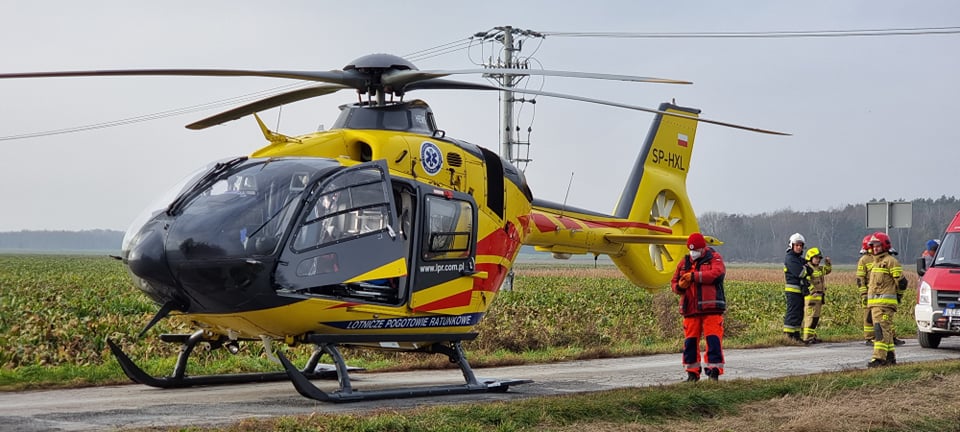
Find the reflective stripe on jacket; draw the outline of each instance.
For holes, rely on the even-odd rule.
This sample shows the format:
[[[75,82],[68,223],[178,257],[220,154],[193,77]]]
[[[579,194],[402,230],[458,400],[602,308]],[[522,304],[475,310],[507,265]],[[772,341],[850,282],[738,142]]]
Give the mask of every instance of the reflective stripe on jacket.
[[[883,252],[875,257],[869,276],[869,283],[867,297],[867,306],[879,306],[890,307],[895,310],[897,306],[897,301],[898,283],[903,276],[902,271],[902,267],[898,260],[887,252]]]
[[[858,290],[861,295],[866,295],[868,289],[869,275],[874,263],[874,256],[868,252],[862,255],[858,261],[856,271],[857,284]]]
[[[808,275],[811,285],[811,292],[825,292],[825,280],[824,276],[832,272],[832,265],[828,264],[825,264],[821,266],[814,266],[811,261],[808,265],[813,271]]]
[[[785,284],[785,291],[802,294],[802,289],[806,287],[809,283],[806,279],[806,267],[801,254],[794,253],[792,249],[786,252],[784,264]]]

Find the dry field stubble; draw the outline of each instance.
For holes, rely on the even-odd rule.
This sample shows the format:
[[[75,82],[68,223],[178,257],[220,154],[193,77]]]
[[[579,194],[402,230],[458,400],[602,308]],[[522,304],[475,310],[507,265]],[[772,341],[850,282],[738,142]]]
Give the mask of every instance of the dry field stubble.
[[[696,420],[673,419],[659,424],[621,423],[608,423],[600,422],[574,425],[550,430],[567,432],[586,430],[599,432],[616,431],[641,432],[688,432],[728,431],[751,432],[782,431],[829,431],[842,432],[910,430],[920,419],[960,419],[960,405],[948,403],[918,403],[918,401],[949,401],[954,399],[956,389],[960,387],[960,375],[933,375],[920,385],[914,383],[898,385],[869,393],[854,390],[837,392],[825,391],[823,395],[794,396],[789,394],[780,398],[748,404],[740,407],[737,413]]]

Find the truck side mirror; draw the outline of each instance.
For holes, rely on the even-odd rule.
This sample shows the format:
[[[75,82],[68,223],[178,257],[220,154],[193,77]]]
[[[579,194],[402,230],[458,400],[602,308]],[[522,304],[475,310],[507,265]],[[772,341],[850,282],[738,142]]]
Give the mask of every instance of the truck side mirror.
[[[916,264],[917,268],[917,272],[919,276],[923,276],[925,273],[927,268],[926,267],[926,263],[925,259],[923,257],[919,258],[918,257]]]

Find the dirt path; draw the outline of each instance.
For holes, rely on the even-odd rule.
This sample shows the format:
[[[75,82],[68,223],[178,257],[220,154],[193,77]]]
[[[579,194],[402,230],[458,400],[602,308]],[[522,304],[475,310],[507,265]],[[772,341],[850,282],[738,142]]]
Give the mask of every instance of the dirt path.
[[[289,382],[162,390],[139,385],[112,386],[65,390],[0,393],[0,430],[36,431],[43,430],[97,430],[129,427],[211,425],[231,423],[246,418],[313,413],[363,412],[380,408],[403,409],[417,406],[483,400],[501,400],[628,387],[678,383],[683,375],[679,365],[679,354],[569,362],[553,364],[476,369],[477,377],[532,379],[533,383],[512,387],[508,393],[386,400],[341,404],[322,403],[301,397]],[[822,372],[864,368],[871,350],[858,342],[726,351],[727,373],[721,379],[771,378]],[[458,368],[430,371],[353,374],[354,388],[358,390],[388,387],[463,383]],[[960,339],[945,339],[940,349],[922,349],[914,339],[897,348],[898,362],[916,362],[960,358]],[[315,381],[324,390],[335,390],[336,382]],[[791,419],[781,419],[779,424]]]

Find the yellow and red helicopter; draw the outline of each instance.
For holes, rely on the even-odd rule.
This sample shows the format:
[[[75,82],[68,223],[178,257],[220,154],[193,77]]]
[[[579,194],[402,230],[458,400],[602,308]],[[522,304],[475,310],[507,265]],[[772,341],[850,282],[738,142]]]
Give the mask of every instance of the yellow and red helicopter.
[[[158,378],[145,373],[112,340],[107,342],[126,374],[135,382],[162,388],[286,379],[292,380],[297,391],[309,398],[334,402],[382,398],[499,391],[528,380],[477,380],[466,359],[460,342],[476,338],[475,328],[493,303],[523,244],[563,257],[573,254],[606,254],[635,285],[648,288],[664,287],[672,275],[673,262],[684,254],[686,235],[700,230],[685,187],[699,121],[766,133],[779,133],[700,118],[699,110],[665,103],[654,109],[558,93],[516,89],[512,91],[607,105],[657,114],[613,214],[569,207],[535,198],[522,172],[491,150],[447,136],[436,124],[430,107],[423,100],[403,100],[408,91],[435,89],[506,91],[499,86],[444,79],[453,74],[547,75],[664,83],[687,83],[665,79],[572,72],[505,69],[421,70],[402,58],[386,54],[362,56],[338,71],[260,71],[217,69],[151,69],[0,74],[0,79],[23,78],[139,75],[196,76],[258,76],[317,81],[322,84],[273,96],[187,125],[188,129],[203,129],[278,106],[347,89],[357,90],[360,101],[340,107],[341,113],[331,129],[295,137],[274,133],[256,117],[269,144],[249,155],[210,164],[174,188],[160,207],[148,209],[125,235],[121,255],[137,287],[161,307],[141,335],[172,312],[196,326],[193,334],[161,335],[161,340],[183,345],[172,375]],[[354,390],[339,346],[445,354],[461,368],[466,384],[365,391]],[[301,370],[278,352],[284,372],[195,376],[186,375],[187,360],[199,342],[236,351],[240,341],[262,341],[269,355],[272,343],[313,344],[317,348]],[[309,379],[325,374],[316,367],[324,353],[332,359],[340,387],[331,393],[317,388]]]

